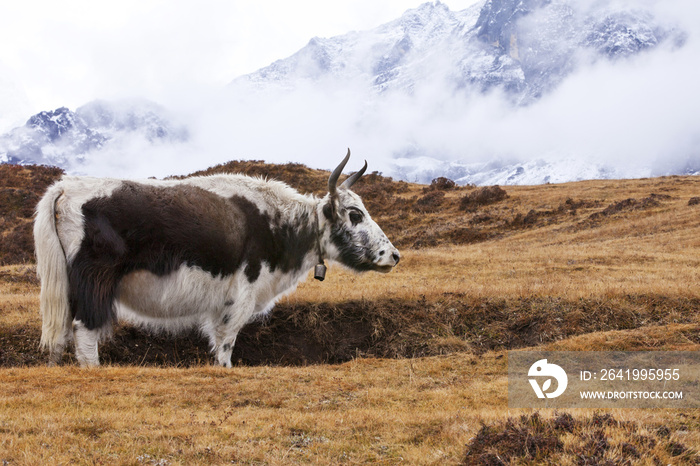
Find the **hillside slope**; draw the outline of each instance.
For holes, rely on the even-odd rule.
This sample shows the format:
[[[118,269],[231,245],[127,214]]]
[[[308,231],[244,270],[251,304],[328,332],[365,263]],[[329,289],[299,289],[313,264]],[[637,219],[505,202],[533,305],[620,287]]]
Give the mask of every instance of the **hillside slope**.
[[[486,187],[458,186],[446,178],[438,178],[429,186],[396,181],[375,172],[364,176],[353,188],[362,198],[370,213],[387,234],[394,244],[402,248],[418,249],[437,246],[471,244],[506,238],[523,232],[605,233],[608,225],[623,225],[628,219],[675,214],[678,219],[685,219],[688,213],[697,211],[696,197],[700,196],[700,178],[693,176],[676,176],[634,180],[599,180],[532,186]],[[46,187],[63,175],[62,169],[41,166],[0,165],[0,196],[2,209],[0,265],[32,261],[33,247],[29,223],[35,206]],[[188,175],[199,176],[221,173],[240,173],[284,181],[301,192],[324,196],[329,173],[299,164],[274,165],[258,161],[233,161]]]
[[[374,218],[403,253],[402,263],[390,275],[352,274],[334,265],[325,282],[306,281],[288,298],[279,303],[269,319],[246,326],[234,350],[234,359],[245,364],[293,364],[346,361],[359,354],[390,357],[525,347],[611,331],[636,331],[645,336],[655,328],[683,324],[649,340],[673,347],[697,346],[700,266],[700,177],[679,177],[618,181],[591,181],[565,184],[500,188],[457,187],[444,178],[428,186],[399,182],[371,173],[354,185]],[[38,286],[32,263],[31,213],[42,189],[61,173],[48,168],[2,166],[0,195],[15,201],[4,204],[1,279],[6,289],[19,291],[4,303],[0,332],[5,350],[0,358],[0,365],[36,364],[44,360],[37,350],[39,326],[36,297]],[[178,338],[147,336],[138,329],[123,326],[102,352],[104,359],[116,363],[140,363],[196,365],[209,360],[205,341],[194,333]],[[329,173],[297,165],[270,165],[259,162],[231,162],[196,174],[235,172],[281,179],[305,192],[323,194]],[[630,334],[628,343],[642,349],[646,342]]]

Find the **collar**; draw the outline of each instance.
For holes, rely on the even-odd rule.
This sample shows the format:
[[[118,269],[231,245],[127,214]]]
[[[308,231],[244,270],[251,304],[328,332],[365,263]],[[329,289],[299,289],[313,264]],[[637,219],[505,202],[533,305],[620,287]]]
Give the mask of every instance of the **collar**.
[[[319,211],[318,206],[315,210],[315,215],[316,251],[318,255],[318,263],[314,269],[314,278],[320,281],[324,281],[327,268],[324,262],[323,253],[321,247],[321,235],[319,217]]]

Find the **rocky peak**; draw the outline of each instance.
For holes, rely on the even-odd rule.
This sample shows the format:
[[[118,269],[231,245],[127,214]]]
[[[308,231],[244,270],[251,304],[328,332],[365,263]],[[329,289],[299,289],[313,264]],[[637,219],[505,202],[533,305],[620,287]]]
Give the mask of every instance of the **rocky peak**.
[[[34,129],[42,133],[47,137],[49,141],[55,141],[71,130],[76,126],[75,114],[65,107],[61,107],[52,111],[43,111],[29,118],[26,124],[26,126]]]
[[[65,167],[80,160],[85,154],[101,148],[112,141],[135,135],[151,142],[160,141],[182,142],[189,137],[185,128],[172,122],[163,108],[148,101],[119,102],[93,101],[79,108],[74,112],[64,106],[50,111],[43,111],[29,118],[26,124],[0,136],[0,161],[15,163],[33,163],[50,164]]]

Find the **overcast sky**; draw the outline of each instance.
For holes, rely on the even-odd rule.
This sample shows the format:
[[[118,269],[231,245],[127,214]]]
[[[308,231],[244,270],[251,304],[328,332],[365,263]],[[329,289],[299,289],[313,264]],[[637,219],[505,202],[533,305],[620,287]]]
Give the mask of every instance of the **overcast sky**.
[[[80,0],[22,0],[1,2],[0,11],[0,121],[10,113],[24,121],[29,114],[63,105],[73,109],[95,98],[117,98],[144,97],[166,105],[178,95],[225,85],[238,75],[249,73],[296,52],[314,36],[329,37],[355,30],[365,30],[399,17],[405,10],[420,5],[422,0],[298,0],[294,1],[212,0],[130,0],[108,1]],[[478,0],[445,0],[446,4],[454,11],[466,8]]]
[[[185,0],[56,1],[18,0],[0,3],[0,133],[24,123],[31,114],[64,106],[74,109],[92,100],[143,98],[162,104],[186,124],[192,135],[187,145],[154,147],[140,140],[112,144],[111,150],[89,159],[94,166],[80,169],[93,175],[158,176],[187,173],[235,158],[253,158],[276,162],[296,161],[318,168],[330,168],[328,154],[343,154],[346,147],[372,160],[372,168],[389,173],[396,156],[412,145],[445,161],[474,162],[566,157],[639,171],[640,166],[650,174],[669,173],[681,166],[698,166],[700,99],[696,84],[700,81],[700,1],[691,0],[571,0],[577,5],[623,4],[650,10],[662,24],[673,25],[688,34],[686,44],[679,49],[667,43],[624,60],[583,61],[558,87],[531,106],[514,108],[497,93],[456,100],[453,91],[433,82],[422,83],[426,92],[380,99],[368,114],[361,89],[345,88],[323,93],[314,88],[302,89],[283,97],[245,103],[223,99],[220,90],[236,77],[254,71],[303,48],[313,36],[330,37],[356,30],[368,30],[399,17],[405,10],[419,6],[422,0],[299,0],[295,1]],[[464,10],[478,0],[445,0],[452,11]]]

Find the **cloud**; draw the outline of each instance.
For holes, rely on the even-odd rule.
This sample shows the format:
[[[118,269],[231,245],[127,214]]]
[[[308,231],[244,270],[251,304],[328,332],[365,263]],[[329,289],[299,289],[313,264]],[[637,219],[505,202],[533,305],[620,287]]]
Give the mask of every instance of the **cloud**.
[[[396,17],[408,6],[404,0],[389,0],[382,2],[367,0],[341,0],[331,3],[315,0],[248,2],[235,2],[223,0],[124,0],[117,2],[95,2],[87,0],[24,0],[20,2],[5,2],[0,17],[0,63],[13,71],[28,97],[32,113],[64,106],[74,108],[91,100],[138,97],[151,99],[170,106],[212,87],[222,86],[238,75],[251,72],[301,48],[314,36],[332,36],[355,29],[365,30]],[[458,8],[476,0],[449,0]]]
[[[297,83],[295,90],[213,92],[207,88],[190,88],[180,100],[173,96],[181,120],[188,125],[192,138],[187,145],[150,147],[138,141],[125,141],[110,154],[92,160],[86,170],[94,174],[115,173],[126,176],[160,176],[185,173],[235,159],[261,159],[271,162],[300,162],[316,168],[333,168],[349,145],[355,157],[348,168],[357,169],[366,158],[371,168],[392,175],[393,160],[398,156],[422,155],[445,161],[471,163],[499,160],[518,161],[571,158],[591,164],[605,164],[627,173],[665,174],[693,164],[700,169],[700,94],[696,90],[700,75],[697,59],[700,54],[700,8],[691,0],[656,1],[646,0],[643,5],[665,24],[674,24],[688,34],[682,48],[669,41],[652,50],[616,60],[594,59],[587,55],[576,56],[577,67],[556,88],[529,105],[518,106],[498,90],[485,94],[467,89],[456,91],[447,83],[450,72],[440,60],[426,65],[433,71],[409,93],[391,91],[378,94],[361,78],[341,81],[333,78]]]

